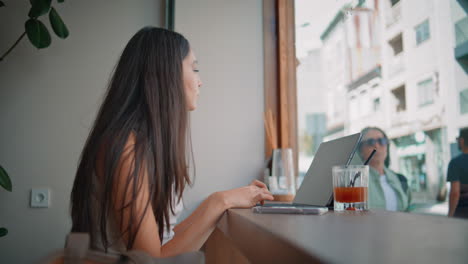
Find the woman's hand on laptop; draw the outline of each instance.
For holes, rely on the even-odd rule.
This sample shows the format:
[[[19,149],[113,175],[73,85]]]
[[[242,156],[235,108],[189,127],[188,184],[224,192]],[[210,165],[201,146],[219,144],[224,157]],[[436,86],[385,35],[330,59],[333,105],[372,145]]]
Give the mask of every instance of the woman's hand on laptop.
[[[219,193],[225,204],[227,208],[250,208],[254,206],[258,203],[263,203],[264,200],[274,200],[273,196],[268,190],[265,184],[255,179],[250,185],[243,187],[221,192]]]

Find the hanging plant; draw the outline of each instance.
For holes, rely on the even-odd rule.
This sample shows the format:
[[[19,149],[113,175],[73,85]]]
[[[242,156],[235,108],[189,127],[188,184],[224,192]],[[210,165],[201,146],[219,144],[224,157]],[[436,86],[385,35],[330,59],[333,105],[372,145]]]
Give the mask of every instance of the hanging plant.
[[[50,26],[56,35],[60,38],[64,39],[68,37],[69,32],[65,24],[56,9],[52,5],[52,0],[30,0],[31,7],[28,13],[28,18],[25,23],[25,30],[7,51],[0,57],[0,61],[3,61],[6,56],[13,50],[24,37],[26,35],[32,45],[39,49],[46,48],[50,46],[52,38],[45,24],[38,19],[48,14]],[[0,0],[0,7],[5,7],[5,2]],[[65,0],[57,0],[58,3],[63,3]]]
[[[7,51],[0,56],[0,61],[3,61],[8,54],[15,48],[24,37],[26,35],[32,45],[39,49],[46,48],[50,46],[52,38],[45,24],[38,19],[48,14],[49,22],[52,29],[58,37],[64,39],[68,37],[69,32],[65,24],[56,9],[52,5],[52,0],[30,0],[31,7],[28,13],[28,18],[25,23],[25,30]],[[9,176],[4,168],[0,165],[0,186],[11,193],[12,190],[12,184]],[[8,231],[5,227],[0,227],[0,237],[7,235]],[[4,1],[0,0],[0,11],[6,6]],[[57,0],[58,3],[63,3],[65,0]]]

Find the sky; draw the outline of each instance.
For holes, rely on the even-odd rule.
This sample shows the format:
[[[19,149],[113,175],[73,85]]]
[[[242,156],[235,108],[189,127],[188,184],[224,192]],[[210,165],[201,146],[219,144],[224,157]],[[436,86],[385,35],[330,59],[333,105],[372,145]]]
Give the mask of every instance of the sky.
[[[295,0],[296,43],[296,52],[298,59],[306,56],[308,50],[319,48],[321,47],[321,43],[320,36],[334,17],[337,11],[345,4],[354,1],[348,0]],[[303,25],[309,23],[308,27]]]

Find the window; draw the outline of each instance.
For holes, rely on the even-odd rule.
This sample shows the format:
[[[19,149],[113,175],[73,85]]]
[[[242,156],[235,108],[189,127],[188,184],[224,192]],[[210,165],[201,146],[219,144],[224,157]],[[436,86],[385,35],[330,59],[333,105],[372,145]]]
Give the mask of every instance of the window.
[[[405,86],[403,85],[393,90],[392,89],[392,94],[393,94],[396,100],[395,108],[396,112],[401,112],[406,110],[406,105]]]
[[[393,6],[400,2],[400,0],[390,0],[391,4],[391,6]]]
[[[429,20],[425,20],[424,22],[420,24],[415,27],[416,39],[416,44],[418,45],[422,43],[430,38],[430,31],[429,24]]]
[[[455,24],[455,32],[456,46],[458,46],[468,41],[468,16],[465,16],[457,21]]]
[[[395,56],[403,52],[403,42],[402,35],[401,33],[389,41],[389,45],[390,45],[393,51],[393,55],[395,55]]]
[[[380,109],[380,98],[374,98],[373,103],[373,111],[379,111]]]
[[[433,103],[434,98],[434,89],[435,91],[434,83],[432,78],[430,78],[425,80],[418,83],[418,91],[419,103],[419,107],[422,107]]]
[[[437,2],[436,8],[419,8],[413,5],[413,1],[383,0],[274,0],[278,3],[285,2],[295,4],[295,42],[288,43],[297,47],[296,57],[300,60],[314,61],[321,74],[306,70],[304,65],[298,65],[297,78],[306,81],[298,88],[298,96],[306,93],[301,90],[306,88],[311,96],[297,101],[300,109],[311,109],[297,115],[298,122],[306,123],[308,114],[322,114],[326,119],[320,124],[312,125],[322,128],[323,142],[357,132],[368,126],[375,126],[384,130],[393,143],[390,150],[390,168],[406,176],[415,193],[412,202],[424,204],[440,198],[441,189],[445,184],[448,163],[450,159],[447,155],[450,144],[456,141],[452,132],[461,127],[468,127],[468,102],[467,69],[465,61],[446,54],[454,54],[453,45],[425,45],[435,57],[443,57],[444,61],[436,60],[426,61],[427,53],[421,53],[424,49],[412,48],[423,43],[441,43],[449,39],[457,40],[459,44],[465,43],[460,35],[467,31],[464,26],[468,20],[459,21],[468,16],[468,12],[455,0]],[[306,146],[300,151],[299,160],[307,161],[308,166],[315,153],[312,141],[315,145],[319,141],[309,136]],[[308,130],[299,126],[297,135],[304,135]],[[437,27],[430,21],[434,17],[444,27]],[[453,96],[438,96],[440,89],[441,95],[453,90]],[[420,72],[435,73],[421,78]],[[311,50],[317,53],[319,58],[308,55]],[[446,112],[453,118],[444,118]],[[301,27],[305,22],[312,26]],[[450,25],[455,26],[456,32]]]
[[[323,140],[323,138],[326,132],[326,118],[325,114],[321,113],[306,114],[306,133],[310,141],[306,148],[306,153],[311,155],[317,151],[320,144]]]
[[[296,55],[296,48],[294,44],[289,44],[295,42],[293,33],[295,28],[294,13],[295,1],[291,1],[263,0],[263,19],[272,23],[263,23],[264,69],[264,90],[265,102],[264,100],[265,117],[269,116],[271,127],[276,132],[277,136],[273,138],[267,136],[267,130],[265,130],[265,158],[269,158],[272,154],[273,147],[290,148],[293,150],[293,160],[297,160],[298,139],[297,118],[296,68],[299,64]],[[297,162],[294,169],[298,170]]]
[[[468,113],[468,88],[464,89],[465,90],[460,91],[460,112],[461,114],[465,114]]]

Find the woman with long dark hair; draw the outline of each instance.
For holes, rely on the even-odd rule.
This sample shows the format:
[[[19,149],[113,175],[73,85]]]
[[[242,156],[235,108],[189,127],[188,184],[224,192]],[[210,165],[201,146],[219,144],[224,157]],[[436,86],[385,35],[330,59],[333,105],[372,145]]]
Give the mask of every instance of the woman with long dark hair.
[[[366,127],[361,131],[362,139],[359,148],[359,155],[363,161],[368,158],[375,148],[376,152],[369,164],[369,208],[379,208],[391,211],[408,211],[411,201],[411,194],[406,177],[389,169],[390,162],[389,147],[390,141],[385,132],[381,129],[377,127]]]
[[[83,150],[77,171],[71,195],[72,232],[90,232],[92,248],[105,251],[118,252],[133,249],[143,250],[155,257],[165,257],[191,251],[199,250],[214,229],[217,221],[227,208],[247,208],[265,200],[274,200],[263,183],[256,181],[245,187],[213,193],[186,219],[175,227],[175,218],[181,209],[182,195],[186,184],[192,184],[188,172],[191,150],[188,128],[189,122],[188,112],[195,109],[201,83],[194,54],[187,40],[180,34],[160,28],[146,27],[135,34],[124,49],[115,69],[104,100]]]

